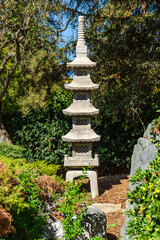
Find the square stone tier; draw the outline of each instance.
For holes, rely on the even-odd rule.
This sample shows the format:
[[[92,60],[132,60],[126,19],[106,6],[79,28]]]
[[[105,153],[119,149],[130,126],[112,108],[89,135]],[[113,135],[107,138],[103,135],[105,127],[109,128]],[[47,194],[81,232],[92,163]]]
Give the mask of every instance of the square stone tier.
[[[99,114],[99,110],[95,108],[91,102],[90,101],[90,93],[88,92],[81,92],[77,91],[79,92],[74,92],[73,97],[73,102],[68,108],[63,110],[63,112],[65,115],[74,116],[90,116],[97,115]]]
[[[95,133],[94,130],[91,129],[91,117],[73,117],[72,120],[72,128],[69,133],[62,137],[63,141],[72,142],[93,142],[98,141],[100,140],[100,136]]]
[[[73,167],[75,168],[78,167],[97,166],[99,166],[99,159],[97,153],[93,159],[92,156],[92,143],[73,143],[72,148],[72,157],[70,157],[67,155],[65,155],[64,162],[64,166]]]
[[[72,62],[68,63],[67,64],[68,69],[84,68],[95,68],[96,66],[96,62],[91,61],[88,57],[87,54],[87,46],[85,45],[86,46],[82,45],[84,46],[76,46],[76,57]]]
[[[95,91],[99,88],[99,84],[94,84],[90,78],[90,69],[76,69],[74,72],[74,77],[73,81],[69,84],[66,84],[65,87],[67,90],[78,91]]]

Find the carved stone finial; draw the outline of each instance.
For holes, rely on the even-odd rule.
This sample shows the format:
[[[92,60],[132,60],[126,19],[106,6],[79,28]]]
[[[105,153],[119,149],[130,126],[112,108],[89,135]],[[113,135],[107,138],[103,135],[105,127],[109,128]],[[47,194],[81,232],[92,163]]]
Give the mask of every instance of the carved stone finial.
[[[76,47],[76,57],[72,62],[68,63],[67,64],[68,68],[72,69],[79,68],[92,68],[96,66],[96,62],[91,61],[88,57],[87,52],[87,47],[85,39],[85,17],[83,16],[79,16],[78,19],[79,24],[78,27],[78,39]]]
[[[78,40],[77,45],[83,46],[86,45],[85,38],[85,32],[84,25],[85,17],[83,16],[79,16],[78,19],[79,24],[78,27]]]

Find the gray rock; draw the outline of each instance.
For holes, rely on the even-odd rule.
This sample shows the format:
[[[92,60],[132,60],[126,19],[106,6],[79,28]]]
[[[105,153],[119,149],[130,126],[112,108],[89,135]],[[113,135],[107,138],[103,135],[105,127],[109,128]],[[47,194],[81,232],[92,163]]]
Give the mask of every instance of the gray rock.
[[[145,170],[154,159],[157,153],[157,149],[153,143],[149,140],[154,136],[151,133],[151,124],[149,124],[145,132],[144,133],[143,137],[139,138],[137,143],[134,147],[133,153],[131,159],[131,165],[130,178],[134,175],[136,171],[139,167],[143,170]],[[129,217],[127,216],[125,216],[125,222],[121,229],[120,236],[121,236],[121,240],[129,240],[130,238],[126,235],[126,231],[127,225],[129,221]],[[137,185],[133,185],[132,183],[129,183],[129,191],[130,191],[134,190]],[[127,199],[126,210],[133,208],[133,206],[131,206]]]
[[[103,211],[93,206],[89,206],[87,212],[84,216],[84,220],[82,222],[83,229],[84,229],[81,235],[82,236],[77,237],[76,240],[87,240],[93,237],[97,236],[101,238],[103,238],[107,240],[106,231],[107,223],[106,216]]]
[[[93,237],[98,236],[107,240],[106,231],[107,223],[106,216],[103,211],[100,210],[93,206],[89,206],[86,213],[83,217],[82,225],[83,227],[83,233],[74,240],[87,240]],[[47,223],[43,228],[43,232],[41,236],[41,239],[50,240],[56,240],[61,239],[59,240],[64,240],[63,235],[64,233],[62,224],[59,220],[55,221],[49,218],[47,219]],[[77,216],[73,217],[76,218],[76,217]]]
[[[55,240],[59,239],[60,240],[64,240],[63,235],[64,233],[62,224],[58,219],[55,221],[53,221],[50,217],[49,219],[48,217],[47,222],[43,227],[43,231],[41,237],[41,239],[48,240]]]
[[[150,162],[154,160],[156,153],[157,155],[157,149],[154,144],[149,140],[151,139],[147,139],[140,137],[142,138],[139,138],[137,143],[134,147],[133,153],[131,159],[131,165],[130,178],[133,177],[136,171],[139,167],[143,170],[144,170],[149,166]],[[130,191],[134,190],[135,186],[130,183],[129,184],[129,191]]]

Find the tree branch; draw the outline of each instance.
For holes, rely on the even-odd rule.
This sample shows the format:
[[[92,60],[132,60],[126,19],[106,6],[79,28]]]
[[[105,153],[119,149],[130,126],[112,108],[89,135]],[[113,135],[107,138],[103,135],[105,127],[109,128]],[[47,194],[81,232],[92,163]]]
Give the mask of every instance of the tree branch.
[[[3,83],[2,88],[0,92],[0,102],[1,102],[6,92],[8,87],[9,81],[14,72],[15,71],[18,64],[17,57],[15,61],[15,62],[12,67],[4,81],[3,80],[4,84]]]
[[[12,53],[6,57],[2,62],[0,68],[0,74],[1,74],[3,70],[9,59],[10,59],[16,55],[15,53]]]
[[[132,110],[137,116],[139,120],[142,125],[144,132],[146,129],[146,128],[143,121],[142,120],[137,110],[138,109],[136,109],[132,107],[129,109]]]
[[[3,82],[1,91],[0,92],[0,102],[1,102],[7,90],[9,83],[10,80],[17,67],[18,63],[20,60],[20,47],[19,43],[17,39],[15,39],[16,45],[16,53],[14,53],[16,58],[15,57],[15,61],[12,67],[8,73],[7,77],[3,80],[1,81]]]

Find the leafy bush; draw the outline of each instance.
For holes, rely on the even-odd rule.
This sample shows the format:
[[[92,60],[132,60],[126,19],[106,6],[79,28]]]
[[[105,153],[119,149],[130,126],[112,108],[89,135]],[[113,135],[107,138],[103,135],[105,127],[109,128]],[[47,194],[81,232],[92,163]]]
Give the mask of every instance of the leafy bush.
[[[104,104],[103,106],[99,101],[101,100],[97,100],[96,107],[100,109],[100,116],[98,116],[98,118],[93,119],[92,125],[95,130],[97,134],[101,135],[101,138],[100,143],[94,143],[94,147],[93,149],[94,153],[98,153],[100,155],[100,159],[102,171],[116,173],[123,172],[123,173],[128,170],[130,166],[131,158],[132,153],[134,144],[137,142],[137,138],[138,138],[142,135],[143,131],[139,125],[138,124],[133,127],[124,118],[124,121],[113,121],[112,117],[109,117],[108,113],[106,113],[107,109],[106,111]]]
[[[40,175],[55,176],[57,172],[61,167],[62,166],[58,165],[48,164],[47,162],[43,161],[39,161],[31,163],[28,162],[24,159],[15,159],[6,157],[1,155],[0,158],[0,160],[10,168],[14,173],[20,169],[24,169],[27,168],[32,169],[36,169]]]
[[[101,238],[97,236],[89,239],[90,240],[106,240],[103,238]]]
[[[72,94],[61,88],[59,91],[55,91],[46,105],[42,108],[36,110],[33,110],[23,118],[11,116],[12,122],[9,122],[7,117],[7,124],[6,126],[11,134],[13,142],[24,147],[23,155],[27,160],[31,162],[39,160],[45,160],[57,164],[63,164],[64,154],[71,154],[71,143],[66,143],[62,141],[62,136],[69,132],[71,128],[71,117],[65,117],[61,111],[70,105],[72,101]],[[142,130],[139,125],[130,126],[130,125],[124,117],[122,121],[114,120],[107,109],[105,104],[102,104],[100,91],[92,95],[93,104],[100,109],[100,116],[92,119],[92,127],[97,134],[101,135],[101,143],[94,143],[93,154],[97,153],[100,155],[101,165],[100,171],[102,170],[104,175],[107,172],[113,172],[126,171],[130,165],[130,157],[132,153],[133,146],[136,142],[138,137],[142,134]],[[110,97],[106,94],[105,101]]]
[[[23,153],[24,149],[23,147],[14,145],[12,144],[4,143],[0,143],[0,155],[1,155],[12,158],[17,159],[17,158],[21,158],[23,157]]]
[[[66,143],[62,141],[62,136],[69,132],[71,128],[71,117],[65,117],[62,112],[63,109],[69,106],[72,101],[72,95],[65,90],[62,89],[54,93],[46,106],[36,111],[31,111],[24,119],[11,117],[12,123],[8,121],[8,128],[10,132],[14,130],[16,131],[11,134],[15,137],[11,138],[14,143],[24,147],[23,155],[29,161],[45,160],[57,164],[63,164],[64,154],[71,154],[71,143]],[[105,173],[109,171],[115,172],[115,165],[117,170],[118,171],[125,171],[129,168],[130,162],[130,158],[134,144],[142,132],[139,128],[139,126],[130,127],[125,121],[121,123],[112,121],[112,118],[107,117],[105,106],[102,106],[101,99],[97,93],[96,93],[93,100],[96,107],[100,109],[100,117],[92,119],[92,127],[97,133],[101,135],[101,143],[94,143],[94,149],[93,147],[94,154],[97,153],[100,155],[101,164],[101,168]],[[19,130],[16,129],[19,124]]]
[[[80,191],[82,185],[82,181],[83,177],[81,177],[81,181],[77,181],[76,185],[73,183],[66,183],[66,190],[63,195],[63,202],[62,200],[59,204],[58,210],[62,213],[62,220],[64,232],[64,238],[67,240],[73,240],[77,237],[76,236],[80,235],[83,229],[81,225],[82,219],[83,221],[83,216],[85,213],[87,209],[87,206],[85,202],[86,198],[86,194],[85,193]],[[83,205],[83,206],[81,205],[82,203]]]
[[[82,192],[82,188],[83,180],[85,177],[86,169],[83,169],[83,174],[84,175],[80,176],[80,180],[75,183],[77,184],[67,182],[65,186],[65,191],[62,198],[60,203],[59,204],[58,209],[61,213],[62,215],[62,219],[64,234],[64,239],[67,240],[74,240],[78,236],[80,237],[83,230],[83,226],[82,223],[83,217],[87,210],[87,206],[90,205],[90,201],[87,200],[87,194],[84,192]],[[101,239],[100,237],[96,236],[93,237],[88,240],[104,240],[104,238]]]
[[[14,228],[16,229],[16,233],[9,236],[9,239],[34,239],[38,236],[45,218],[42,214],[41,216],[42,203],[39,197],[39,189],[37,188],[37,184],[36,177],[37,179],[37,174],[35,170],[27,169],[22,170],[19,174],[12,168],[5,167],[5,171],[1,173],[0,204],[4,207],[9,210],[9,212],[12,216]]]
[[[5,239],[14,239],[18,240],[29,239],[37,239],[40,235],[42,226],[44,223],[47,216],[42,214],[44,203],[44,188],[39,183],[39,179],[42,180],[40,177],[41,174],[48,174],[53,176],[56,172],[59,167],[57,165],[54,167],[49,166],[49,170],[47,170],[47,164],[41,161],[39,167],[39,162],[35,163],[29,163],[22,159],[17,159],[9,158],[4,156],[0,156],[0,159],[3,164],[0,165],[0,205],[7,209],[12,216],[13,221],[13,225],[16,230],[16,233],[11,235]],[[59,187],[52,188],[51,194],[57,193],[54,190],[57,188],[59,192]],[[57,186],[59,185],[57,182]],[[48,183],[49,186],[49,180]]]
[[[133,210],[129,210],[127,214],[131,217],[127,228],[127,232],[131,239],[148,240],[155,240],[160,239],[160,217],[159,219],[160,213],[160,152],[159,152],[155,159],[145,171],[143,171],[140,169],[137,170],[135,175],[130,179],[131,183],[136,184],[136,188],[128,194],[129,201],[133,206]]]
[[[43,208],[46,201],[44,191],[48,191],[49,195],[53,197],[59,204],[57,210],[61,212],[63,219],[62,218],[63,228],[65,232],[64,236],[66,240],[74,240],[76,236],[80,235],[83,229],[81,222],[86,211],[88,203],[86,203],[86,194],[83,192],[81,192],[82,181],[83,177],[78,181],[76,185],[72,183],[61,184],[61,192],[58,187],[61,182],[56,184],[55,188],[51,187],[53,180],[47,178],[43,181],[43,176],[39,175],[46,173],[47,164],[42,162],[36,162],[31,163],[27,162],[23,159],[14,159],[3,156],[0,156],[0,159],[3,164],[0,165],[0,203],[4,208],[8,210],[12,217],[13,222],[12,224],[16,232],[14,232],[4,239],[12,240],[37,239],[41,234],[42,226],[45,222],[47,215],[43,213]],[[53,170],[49,170],[49,174],[53,174]],[[98,240],[98,237],[93,237],[92,239]],[[43,182],[46,185],[43,188]],[[47,182],[47,187],[46,184],[46,180]]]
[[[62,110],[70,105],[71,98],[72,95],[61,89],[60,91],[54,92],[49,102],[43,108],[36,110],[32,110],[27,116],[22,119],[23,123],[20,125],[24,126],[14,133],[13,142],[24,147],[23,155],[27,160],[31,162],[41,160],[45,160],[49,162],[49,163],[60,164],[63,162],[64,155],[70,152],[71,148],[71,144],[65,143],[62,140],[62,136],[66,134],[70,130],[71,126],[70,122],[71,118],[67,118],[63,115]],[[17,124],[16,118],[15,120],[16,124]],[[14,125],[14,119],[13,122]]]

